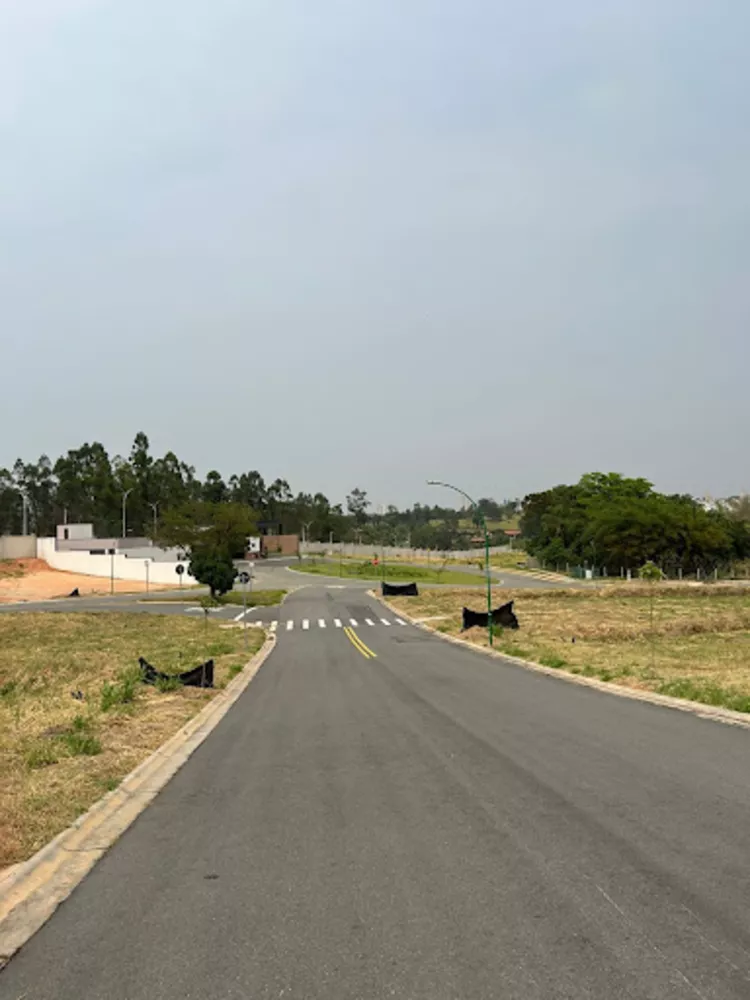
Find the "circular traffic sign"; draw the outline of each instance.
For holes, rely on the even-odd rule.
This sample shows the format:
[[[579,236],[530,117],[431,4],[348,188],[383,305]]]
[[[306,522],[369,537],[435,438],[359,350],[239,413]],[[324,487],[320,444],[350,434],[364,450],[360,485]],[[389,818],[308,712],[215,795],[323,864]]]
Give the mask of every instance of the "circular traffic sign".
[[[178,564],[175,569],[175,571],[179,576],[183,575],[185,571],[185,567],[181,564]]]
[[[239,574],[239,579],[241,583],[246,584],[250,581],[250,574],[244,571]]]

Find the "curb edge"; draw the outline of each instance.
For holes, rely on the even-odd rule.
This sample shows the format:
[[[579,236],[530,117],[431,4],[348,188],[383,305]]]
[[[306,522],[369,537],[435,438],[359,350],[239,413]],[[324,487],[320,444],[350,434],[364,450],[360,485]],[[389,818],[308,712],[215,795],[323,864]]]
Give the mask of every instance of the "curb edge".
[[[6,877],[0,891],[0,970],[21,947],[32,937],[192,755],[245,691],[275,647],[275,635],[267,634],[263,646],[247,663],[244,669],[195,716],[124,778],[118,787],[93,804],[89,810],[29,859],[16,866]]]
[[[563,669],[554,669],[538,663],[479,646],[461,638],[443,633],[423,622],[418,621],[374,591],[367,592],[392,612],[408,619],[411,624],[441,639],[490,658],[498,659],[559,680],[584,686],[612,695],[677,710],[698,716],[707,720],[750,730],[750,716],[733,710],[628,687],[572,673]]]

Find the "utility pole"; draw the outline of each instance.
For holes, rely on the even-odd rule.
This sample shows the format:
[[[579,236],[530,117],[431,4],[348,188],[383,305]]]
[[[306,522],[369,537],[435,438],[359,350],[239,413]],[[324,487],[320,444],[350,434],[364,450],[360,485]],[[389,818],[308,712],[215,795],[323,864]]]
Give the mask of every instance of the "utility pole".
[[[28,502],[25,493],[22,496],[22,535],[28,535]]]

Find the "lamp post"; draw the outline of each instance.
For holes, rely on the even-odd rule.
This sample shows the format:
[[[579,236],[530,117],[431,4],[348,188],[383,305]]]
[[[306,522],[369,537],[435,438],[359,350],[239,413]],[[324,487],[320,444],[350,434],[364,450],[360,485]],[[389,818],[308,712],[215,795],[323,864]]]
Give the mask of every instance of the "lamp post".
[[[133,490],[134,488],[130,488],[123,491],[122,508],[122,536],[124,540],[126,537],[126,508],[127,498]]]
[[[158,512],[159,502],[149,502],[149,506],[153,509],[153,524],[154,540],[156,539],[157,529],[158,516]]]
[[[439,486],[453,490],[468,500],[471,505],[481,520],[485,542],[485,563],[487,598],[488,624],[488,635],[489,645],[493,646],[494,633],[492,615],[492,603],[490,557],[489,535],[485,518],[475,501],[464,491],[446,482],[429,480],[427,484],[431,486]]]

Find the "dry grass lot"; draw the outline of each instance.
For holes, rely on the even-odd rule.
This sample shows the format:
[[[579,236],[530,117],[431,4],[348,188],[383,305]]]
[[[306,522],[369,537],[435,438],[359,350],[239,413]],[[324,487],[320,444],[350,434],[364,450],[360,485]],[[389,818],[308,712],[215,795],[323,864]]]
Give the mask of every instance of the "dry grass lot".
[[[715,585],[659,585],[636,584],[588,590],[494,590],[493,603],[495,607],[513,598],[521,628],[517,631],[506,631],[496,638],[496,649],[552,667],[628,686],[750,712],[750,587]],[[462,606],[484,610],[475,591],[455,590],[426,591],[417,598],[395,598],[392,603],[414,617],[446,616],[428,623],[440,631],[456,635],[460,633]],[[475,644],[487,646],[487,631],[475,628],[462,636]],[[653,601],[653,628],[651,622],[651,597]]]
[[[27,614],[0,615],[0,869],[28,858],[104,794],[199,711],[215,692],[166,684],[159,690],[139,682],[137,656],[142,655],[164,673],[179,673],[213,656],[217,689],[225,686],[264,641],[261,629],[248,629],[249,655],[244,655],[242,630],[222,629],[217,623],[154,615],[82,614]],[[76,700],[71,693],[81,691],[85,700]]]

